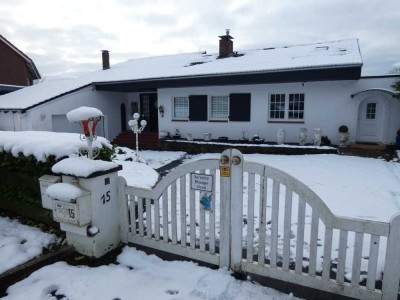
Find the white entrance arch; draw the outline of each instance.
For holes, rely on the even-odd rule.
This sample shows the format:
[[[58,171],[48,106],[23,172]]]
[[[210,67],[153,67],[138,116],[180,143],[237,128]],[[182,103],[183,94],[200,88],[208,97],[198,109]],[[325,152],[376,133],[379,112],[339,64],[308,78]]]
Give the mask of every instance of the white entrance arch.
[[[386,95],[377,91],[366,92],[365,96],[359,105],[358,109],[356,142],[361,142],[388,143],[389,119],[390,103],[386,97]]]

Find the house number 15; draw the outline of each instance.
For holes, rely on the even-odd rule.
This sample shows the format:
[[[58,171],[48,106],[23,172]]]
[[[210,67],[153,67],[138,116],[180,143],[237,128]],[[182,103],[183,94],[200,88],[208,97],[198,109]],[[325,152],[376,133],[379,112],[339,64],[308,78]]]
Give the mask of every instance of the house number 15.
[[[105,204],[105,203],[110,201],[111,199],[110,195],[110,191],[107,191],[106,193],[102,195],[101,199],[103,204]]]

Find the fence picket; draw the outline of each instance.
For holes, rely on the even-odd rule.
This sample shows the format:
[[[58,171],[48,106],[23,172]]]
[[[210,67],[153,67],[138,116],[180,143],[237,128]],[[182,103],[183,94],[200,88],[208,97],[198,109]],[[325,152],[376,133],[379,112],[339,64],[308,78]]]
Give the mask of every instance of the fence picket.
[[[337,267],[336,282],[343,285],[344,281],[345,267],[347,250],[348,230],[340,230],[339,241],[338,265]]]
[[[131,198],[129,209],[130,209],[131,227],[131,231],[133,235],[136,235],[137,233],[137,222],[136,207],[136,203],[135,198],[138,198],[134,196],[129,197]]]
[[[190,238],[190,247],[191,249],[195,249],[196,243],[196,211],[195,204],[196,206],[195,199],[195,190],[191,189],[190,190],[190,234],[189,232]]]
[[[212,195],[212,200],[211,205],[212,209],[210,213],[209,214],[209,251],[211,254],[215,254],[215,218],[216,198],[216,171],[217,170],[214,169],[210,170],[210,174],[211,174],[213,179],[212,184],[212,189],[214,192]]]
[[[254,230],[254,212],[255,190],[255,174],[253,173],[248,173],[248,202],[247,223],[247,257],[246,257],[248,262],[253,262],[253,252]]]
[[[152,226],[151,209],[151,200],[150,198],[146,198],[146,230],[147,236],[148,238],[152,238]]]
[[[162,215],[163,223],[163,240],[166,244],[169,240],[168,223],[168,189],[166,189],[162,194],[162,199],[163,217]]]
[[[172,240],[172,244],[177,244],[177,182],[175,181],[171,186],[171,222]]]
[[[292,196],[293,192],[290,188],[286,187],[285,192],[285,200],[284,221],[284,230],[283,251],[283,258],[282,267],[284,271],[288,271],[289,269],[290,257],[290,248],[291,234],[290,236],[291,230],[292,206]]]
[[[355,287],[359,286],[360,276],[361,265],[362,253],[363,240],[364,234],[356,231],[355,236],[354,247],[354,251],[352,265],[352,273],[351,284],[354,288]]]
[[[155,236],[155,240],[158,241],[160,240],[160,196],[159,198],[154,200],[154,219],[155,227],[154,232]]]
[[[279,200],[280,184],[277,180],[273,180],[273,185],[272,194],[273,192],[272,201],[271,226],[271,238],[270,261],[270,266],[272,267],[276,267],[277,263],[277,257],[278,235],[278,230],[279,208]]]
[[[300,274],[302,273],[303,252],[304,244],[304,236],[305,222],[305,218],[306,204],[302,196],[299,196],[298,205],[298,209],[297,230],[297,234],[296,239],[297,237],[296,246],[295,271],[295,273]]]
[[[144,198],[140,197],[138,197],[138,216],[139,230],[139,234],[140,236],[144,236],[144,227],[143,212],[144,214],[143,206],[143,202]]]
[[[313,209],[312,214],[311,228],[310,245],[309,270],[308,273],[311,276],[315,277],[316,269],[317,250],[318,244],[318,238],[319,220],[319,216],[317,211]]]
[[[186,175],[184,175],[180,177],[180,213],[181,233],[181,246],[186,247],[186,197]]]
[[[323,281],[327,282],[330,278],[331,261],[332,245],[333,230],[332,227],[325,227],[325,231],[324,238],[325,239],[324,244],[323,265],[323,270],[322,277]]]
[[[259,237],[258,260],[258,264],[262,266],[265,264],[265,257],[266,235],[266,213],[267,191],[267,178],[263,176],[261,176],[260,181],[260,198],[259,221]]]
[[[376,235],[371,235],[370,246],[368,265],[367,282],[367,289],[370,290],[374,290],[375,288],[376,281],[377,265],[379,250],[380,237]]]
[[[205,250],[205,228],[206,224],[205,223],[205,212],[200,206],[199,213],[199,226],[200,230],[199,247],[200,251],[204,252]],[[200,199],[206,194],[205,192],[201,191],[200,194]],[[198,173],[202,174],[205,174],[205,170],[202,170]]]

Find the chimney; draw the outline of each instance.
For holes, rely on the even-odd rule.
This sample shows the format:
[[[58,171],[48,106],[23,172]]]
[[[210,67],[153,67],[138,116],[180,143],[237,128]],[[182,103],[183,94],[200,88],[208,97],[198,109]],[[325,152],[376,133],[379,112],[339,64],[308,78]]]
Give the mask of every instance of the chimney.
[[[220,36],[218,37],[220,38],[219,43],[219,57],[217,58],[225,58],[233,54],[233,40],[232,42],[233,37],[229,35],[229,29],[226,29],[226,35]]]
[[[110,69],[109,52],[108,50],[101,50],[102,54],[102,62],[103,70]]]

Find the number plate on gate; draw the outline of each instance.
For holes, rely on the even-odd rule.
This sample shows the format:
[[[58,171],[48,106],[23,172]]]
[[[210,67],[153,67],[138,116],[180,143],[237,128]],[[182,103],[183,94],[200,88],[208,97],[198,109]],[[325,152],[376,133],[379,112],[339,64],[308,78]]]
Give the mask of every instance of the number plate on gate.
[[[53,203],[53,218],[57,221],[61,221],[76,224],[78,223],[77,212],[77,205],[72,203],[58,202],[58,201]]]

